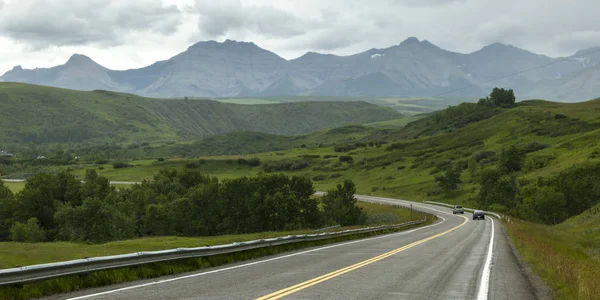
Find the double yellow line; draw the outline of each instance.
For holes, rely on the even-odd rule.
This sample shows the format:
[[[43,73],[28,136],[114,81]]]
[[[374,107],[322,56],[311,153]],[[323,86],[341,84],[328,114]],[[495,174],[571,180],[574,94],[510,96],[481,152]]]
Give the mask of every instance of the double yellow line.
[[[289,287],[258,298],[256,300],[268,300],[280,299],[284,297],[310,287],[357,269],[386,258],[413,247],[434,239],[445,235],[454,231],[463,226],[468,222],[468,218],[461,216],[465,219],[461,224],[446,231],[429,237],[412,243],[372,258],[347,267],[338,270],[315,278]]]

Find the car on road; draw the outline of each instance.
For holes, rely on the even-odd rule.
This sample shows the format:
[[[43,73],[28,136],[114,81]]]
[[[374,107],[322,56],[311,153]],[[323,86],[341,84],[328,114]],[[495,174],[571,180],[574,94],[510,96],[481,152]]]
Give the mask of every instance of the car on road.
[[[481,210],[475,210],[473,214],[473,220],[478,219],[485,219],[485,213]]]
[[[464,209],[461,205],[457,205],[453,207],[453,214],[464,214]]]

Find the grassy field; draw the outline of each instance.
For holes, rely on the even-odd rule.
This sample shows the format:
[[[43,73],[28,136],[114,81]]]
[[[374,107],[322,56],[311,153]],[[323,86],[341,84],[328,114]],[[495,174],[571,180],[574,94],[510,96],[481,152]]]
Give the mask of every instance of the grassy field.
[[[435,116],[421,118],[399,129],[365,131],[350,127],[325,131],[313,135],[314,142],[320,138],[338,136],[341,142],[350,144],[359,141],[400,139],[396,145],[385,144],[380,147],[363,146],[343,152],[335,152],[333,147],[318,147],[314,143],[307,147],[245,155],[223,156],[206,156],[182,159],[169,159],[163,162],[151,160],[133,161],[134,167],[115,170],[109,165],[104,165],[100,173],[112,180],[136,181],[151,179],[154,173],[164,167],[184,169],[189,162],[196,162],[195,169],[222,179],[253,175],[264,172],[268,166],[289,163],[308,163],[306,168],[276,171],[291,175],[312,177],[318,190],[330,189],[345,178],[356,181],[358,193],[399,197],[420,201],[426,199],[455,203],[459,201],[464,205],[474,205],[477,188],[476,180],[479,173],[493,165],[491,159],[484,159],[474,164],[472,169],[463,171],[461,189],[452,195],[440,194],[434,179],[448,162],[468,164],[478,152],[490,151],[497,155],[501,149],[513,145],[525,147],[533,142],[545,145],[526,155],[522,177],[526,179],[551,176],[577,163],[600,160],[600,155],[594,155],[600,150],[595,141],[600,140],[600,125],[595,111],[600,110],[600,100],[576,104],[562,104],[534,101],[509,110],[500,109],[485,115],[482,119],[475,122],[470,119],[464,124],[461,118],[436,122]],[[236,164],[239,157],[260,159],[262,165],[254,167]],[[74,166],[76,174],[82,176],[87,168],[98,167],[93,165]],[[352,162],[340,162],[339,156],[352,156]]]
[[[307,101],[295,103],[281,103],[258,105],[243,105],[201,100],[169,100],[145,98],[134,95],[104,91],[78,91],[16,83],[0,83],[0,140],[7,143],[68,143],[91,142],[140,143],[158,141],[171,141],[188,140],[235,131],[251,131],[287,135],[301,135],[324,129],[353,124],[357,124],[396,119],[401,115],[392,109],[360,101],[341,102]]]
[[[4,185],[8,187],[13,193],[15,193],[23,189],[25,185],[25,182],[4,182]]]
[[[364,126],[382,129],[395,129],[402,128],[407,125],[407,124],[418,120],[425,117],[427,115],[423,114],[419,114],[421,115],[416,115],[393,120],[377,122],[373,123],[364,124]]]
[[[511,238],[526,261],[541,278],[551,285],[556,294],[556,299],[600,299],[600,294],[598,290],[598,280],[600,276],[600,204],[588,211],[572,218],[561,224],[554,226],[547,226],[515,220],[507,224]]]
[[[272,100],[259,99],[251,98],[233,98],[229,99],[215,99],[216,101],[224,103],[236,104],[247,105],[271,104],[280,103],[280,102]]]
[[[36,264],[92,257],[130,253],[141,251],[150,251],[189,247],[198,247],[208,245],[218,245],[266,238],[299,234],[315,233],[309,229],[303,231],[275,232],[268,232],[252,234],[218,236],[208,237],[162,237],[144,238],[99,244],[85,244],[61,242],[45,243],[28,243],[0,242],[0,269]],[[385,218],[394,222],[378,222],[378,224],[392,223],[396,224],[410,220],[411,216],[409,209],[384,205],[362,202],[358,204],[370,216],[392,215],[396,218]],[[421,219],[423,215],[415,211],[412,219]],[[330,231],[344,230],[357,227],[358,226],[331,229]],[[376,224],[369,224],[365,226],[372,226]]]

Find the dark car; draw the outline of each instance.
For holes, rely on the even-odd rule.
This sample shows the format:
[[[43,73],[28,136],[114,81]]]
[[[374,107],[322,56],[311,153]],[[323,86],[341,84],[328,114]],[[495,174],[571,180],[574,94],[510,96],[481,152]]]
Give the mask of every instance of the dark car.
[[[478,219],[485,219],[485,215],[483,211],[481,210],[475,210],[473,214],[473,220]]]

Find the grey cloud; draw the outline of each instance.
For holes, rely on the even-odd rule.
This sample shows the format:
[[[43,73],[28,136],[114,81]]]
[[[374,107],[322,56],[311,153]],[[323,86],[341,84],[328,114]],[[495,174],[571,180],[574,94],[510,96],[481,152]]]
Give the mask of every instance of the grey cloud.
[[[600,30],[585,30],[573,32],[566,34],[557,35],[554,39],[557,49],[562,52],[572,53],[581,50],[593,47],[597,47],[600,46]]]
[[[181,14],[177,6],[164,6],[160,0],[146,0],[134,3],[129,1],[95,0],[82,1],[74,0],[51,1],[35,0],[22,0],[6,3],[4,9],[0,11],[0,34],[37,49],[41,49],[51,46],[66,46],[96,44],[104,46],[109,45],[118,45],[124,43],[132,32],[146,32],[163,35],[173,33],[181,21]]]
[[[283,10],[271,6],[245,5],[239,0],[222,0],[217,2],[210,0],[196,0],[195,7],[199,16],[199,29],[209,37],[221,37],[234,32],[241,32],[246,31],[266,36],[277,37],[287,37],[300,35],[317,25],[317,21],[297,16]]]

